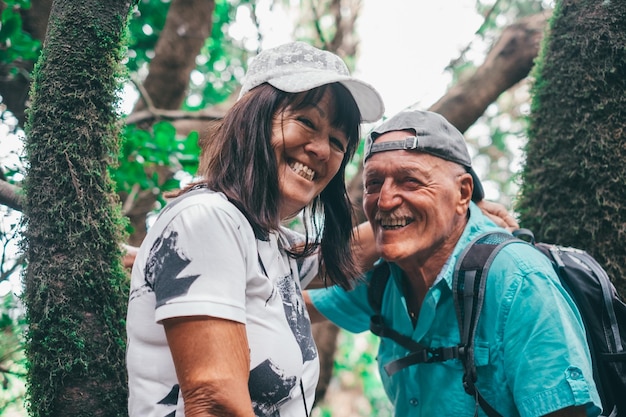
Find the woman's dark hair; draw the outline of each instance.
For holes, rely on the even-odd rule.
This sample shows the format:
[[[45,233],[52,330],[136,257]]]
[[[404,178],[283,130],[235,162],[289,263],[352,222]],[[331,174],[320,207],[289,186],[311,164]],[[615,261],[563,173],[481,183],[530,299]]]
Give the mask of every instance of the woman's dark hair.
[[[330,125],[344,131],[348,139],[348,146],[339,170],[327,186],[304,211],[306,244],[300,248],[292,248],[290,255],[294,257],[308,256],[319,248],[321,253],[320,272],[334,283],[348,289],[350,279],[356,277],[359,273],[350,250],[353,224],[353,208],[347,194],[345,180],[345,167],[356,151],[360,135],[360,112],[350,92],[341,84],[333,83],[300,93],[286,93],[267,84],[260,85],[241,97],[228,112],[204,146],[200,174],[205,179],[201,182],[211,189],[222,192],[248,218],[257,238],[266,239],[268,233],[279,228],[281,221],[279,213],[280,197],[276,156],[271,144],[273,121],[276,115],[287,109],[298,110],[319,103],[328,90],[331,94],[331,102],[334,110]]]

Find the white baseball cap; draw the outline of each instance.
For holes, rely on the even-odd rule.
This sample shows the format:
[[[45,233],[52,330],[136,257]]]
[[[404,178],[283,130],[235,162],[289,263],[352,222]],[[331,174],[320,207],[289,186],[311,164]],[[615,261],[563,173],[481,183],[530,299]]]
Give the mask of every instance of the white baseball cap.
[[[374,87],[367,83],[352,77],[346,65],[342,59],[333,53],[321,50],[303,42],[298,41],[285,44],[263,51],[253,58],[243,82],[239,98],[252,89],[266,82],[282,91],[290,93],[300,93],[327,84],[338,82],[345,86],[353,97],[360,111],[362,122],[374,122],[380,119],[384,112],[384,106],[381,96]]]

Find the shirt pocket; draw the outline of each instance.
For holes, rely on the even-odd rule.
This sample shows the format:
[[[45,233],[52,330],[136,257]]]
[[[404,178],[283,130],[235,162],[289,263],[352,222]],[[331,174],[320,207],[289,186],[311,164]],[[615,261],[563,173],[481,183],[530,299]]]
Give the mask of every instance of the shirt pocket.
[[[491,354],[490,344],[484,341],[476,340],[474,346],[474,361],[477,367],[487,366],[490,362]]]

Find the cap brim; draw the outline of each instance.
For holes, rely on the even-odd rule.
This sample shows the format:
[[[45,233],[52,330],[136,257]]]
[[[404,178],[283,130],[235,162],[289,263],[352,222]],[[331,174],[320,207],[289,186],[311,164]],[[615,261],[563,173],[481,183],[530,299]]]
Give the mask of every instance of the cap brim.
[[[283,91],[291,93],[296,93],[303,92],[318,87],[335,82],[339,82],[347,88],[353,97],[360,111],[362,122],[376,122],[384,115],[384,104],[382,98],[376,89],[368,83],[350,77],[323,71],[310,71],[278,77],[268,81],[273,86]]]

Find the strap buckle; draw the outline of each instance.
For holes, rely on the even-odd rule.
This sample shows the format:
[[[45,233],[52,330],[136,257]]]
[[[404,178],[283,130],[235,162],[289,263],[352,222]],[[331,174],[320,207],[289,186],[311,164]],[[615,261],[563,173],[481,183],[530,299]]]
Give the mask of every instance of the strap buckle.
[[[418,137],[416,136],[411,136],[406,138],[405,137],[404,148],[406,150],[413,150],[417,148],[418,144]]]
[[[441,362],[445,361],[459,357],[459,346],[453,346],[451,347],[444,347],[432,348],[428,350],[426,359],[424,363]]]

